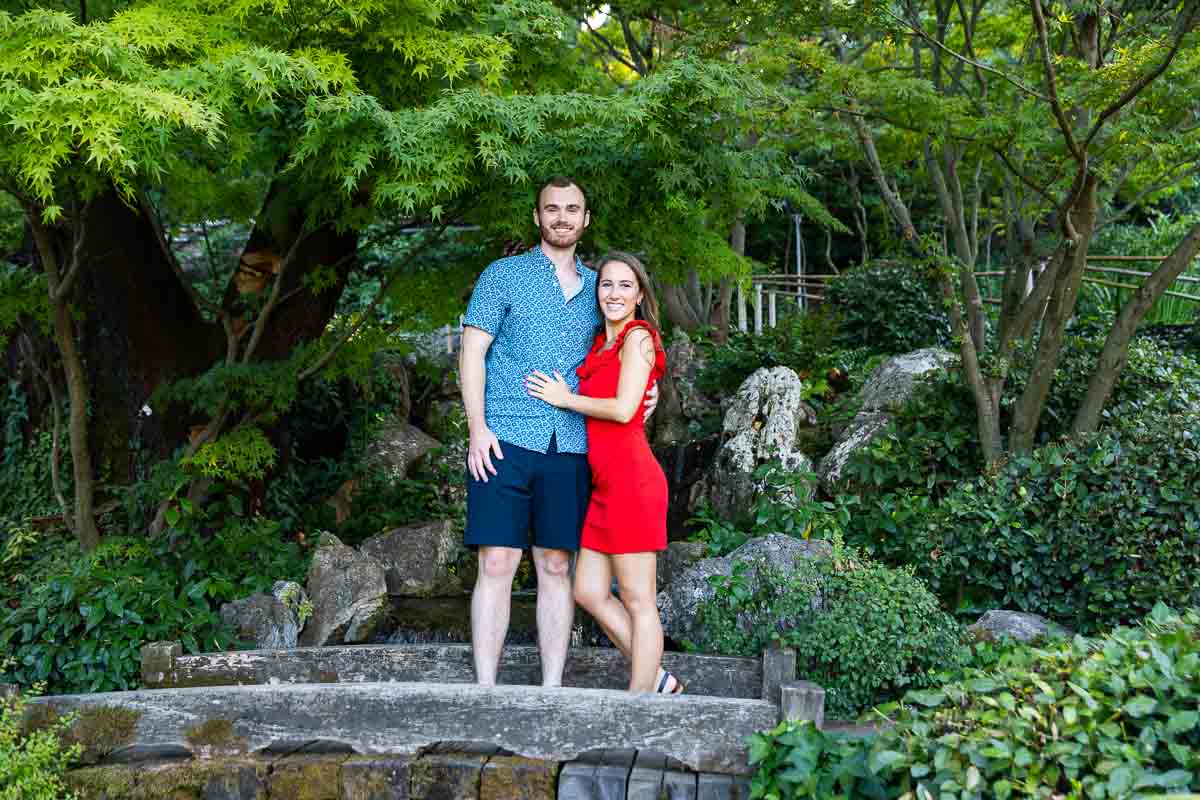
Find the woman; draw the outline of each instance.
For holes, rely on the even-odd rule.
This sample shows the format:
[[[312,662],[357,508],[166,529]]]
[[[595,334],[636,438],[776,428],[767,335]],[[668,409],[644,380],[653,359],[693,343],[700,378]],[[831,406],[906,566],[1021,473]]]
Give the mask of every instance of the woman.
[[[587,417],[588,455],[593,487],[576,566],[574,597],[596,620],[630,663],[630,692],[682,693],[682,683],[660,667],[664,638],[656,604],[656,552],[666,548],[667,487],[665,477],[651,451],[644,432],[643,399],[648,387],[662,375],[666,362],[657,327],[657,309],[645,269],[637,258],[627,253],[612,252],[601,258],[596,296],[604,322],[589,355],[579,369],[580,394],[573,394],[561,376],[535,372],[526,379],[527,392],[554,406],[575,411]],[[614,573],[619,586],[619,602],[610,591]]]

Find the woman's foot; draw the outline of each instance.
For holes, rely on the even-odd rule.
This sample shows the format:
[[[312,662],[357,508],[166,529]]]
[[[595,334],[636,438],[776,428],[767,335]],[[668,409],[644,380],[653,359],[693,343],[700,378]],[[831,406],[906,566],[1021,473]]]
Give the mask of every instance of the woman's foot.
[[[671,673],[660,667],[656,677],[655,692],[662,694],[682,694],[684,689],[682,682]]]

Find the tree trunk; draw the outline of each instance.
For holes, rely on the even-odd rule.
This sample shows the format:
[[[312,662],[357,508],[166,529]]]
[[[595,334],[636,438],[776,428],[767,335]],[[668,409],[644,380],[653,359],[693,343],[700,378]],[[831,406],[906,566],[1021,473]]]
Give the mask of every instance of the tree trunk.
[[[1072,433],[1093,432],[1098,426],[1100,415],[1127,360],[1130,340],[1147,313],[1178,276],[1184,273],[1200,251],[1200,223],[1193,227],[1162,264],[1148,277],[1130,300],[1123,306],[1106,339],[1104,347],[1089,381],[1088,389],[1073,421]]]
[[[286,358],[296,344],[319,338],[332,317],[353,268],[358,245],[358,233],[352,230],[340,231],[328,223],[309,230],[305,223],[314,198],[314,192],[277,178],[271,186],[241,257],[241,277],[235,275],[226,288],[223,305],[226,311],[234,315],[245,313],[237,285],[245,278],[247,268],[270,268],[273,259],[281,259],[293,249],[299,236],[305,239],[295,250],[280,289],[280,297],[287,298],[274,309],[253,354],[253,360],[271,361]],[[326,288],[319,293],[303,286],[322,267],[332,270]],[[271,275],[269,275],[263,292],[269,292]]]
[[[60,289],[64,278],[78,268],[79,248],[63,270],[59,265],[64,262],[48,229],[37,220],[32,226],[47,280],[54,337],[63,365],[70,403],[68,427],[73,466],[75,535],[85,553],[94,551],[99,543],[99,534],[94,517],[94,473],[88,439],[89,392],[85,368],[77,346],[76,333],[66,295]],[[83,236],[82,224],[75,235]],[[34,220],[39,212],[35,211],[29,217]]]
[[[204,320],[174,267],[157,225],[143,210],[127,204],[112,190],[93,199],[88,214],[88,268],[76,287],[75,302],[86,311],[81,340],[93,393],[92,448],[99,462],[105,464],[114,483],[127,483],[138,478],[130,444],[136,440],[143,451],[154,457],[168,456],[186,436],[188,426],[196,421],[187,409],[173,408],[150,414],[142,412],[154,390],[171,381],[200,374],[222,351],[220,327]]]
[[[1010,434],[1010,449],[1018,453],[1027,453],[1033,450],[1038,426],[1060,357],[1067,323],[1072,315],[1086,266],[1086,261],[1097,210],[1097,177],[1089,171],[1079,176],[1082,186],[1075,201],[1066,213],[1070,214],[1076,237],[1067,256],[1067,261],[1059,270],[1048,302],[1028,383],[1015,405]]]

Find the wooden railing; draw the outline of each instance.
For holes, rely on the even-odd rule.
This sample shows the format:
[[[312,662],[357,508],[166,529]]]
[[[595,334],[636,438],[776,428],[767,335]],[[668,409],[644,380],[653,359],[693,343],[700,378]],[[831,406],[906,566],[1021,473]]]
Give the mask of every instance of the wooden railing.
[[[753,329],[756,335],[762,333],[764,327],[776,328],[778,313],[778,302],[780,297],[792,299],[805,311],[811,303],[821,303],[825,297],[826,282],[836,276],[824,274],[777,274],[753,275],[750,303],[753,310]],[[1094,264],[1161,262],[1166,256],[1089,256],[1086,272],[1101,275],[1123,277],[1143,280],[1152,274],[1146,271],[1113,266],[1094,266]],[[1196,287],[1197,294],[1171,290],[1164,292],[1163,296],[1200,303],[1200,277],[1183,275],[1175,278],[1175,284],[1183,284],[1182,288]],[[1141,287],[1131,282],[1085,276],[1085,282],[1122,290],[1135,291]],[[738,320],[739,331],[746,332],[750,329],[746,297],[739,286],[737,294]],[[977,278],[1002,277],[1005,273],[999,270],[975,271]],[[982,297],[985,303],[1000,305],[1000,298]]]
[[[1149,277],[1152,273],[1146,271],[1115,267],[1092,266],[1093,263],[1124,263],[1161,262],[1165,260],[1166,256],[1089,256],[1087,260],[1086,272],[1121,276],[1142,279]],[[1123,290],[1136,291],[1141,287],[1135,284],[1091,277],[1085,275],[1083,282]],[[1200,303],[1200,295],[1168,290],[1162,295]],[[1176,283],[1200,285],[1200,277],[1182,275],[1174,279]],[[1004,275],[1004,271],[976,271],[975,277],[1000,277]],[[983,302],[998,305],[1002,302],[1000,298],[982,297]]]

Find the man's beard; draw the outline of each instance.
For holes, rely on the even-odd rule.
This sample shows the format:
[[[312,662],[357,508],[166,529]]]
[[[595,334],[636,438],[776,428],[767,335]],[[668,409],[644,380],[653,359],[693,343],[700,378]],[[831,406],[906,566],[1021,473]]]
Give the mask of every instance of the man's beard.
[[[582,237],[584,229],[581,227],[563,230],[557,230],[549,226],[541,225],[540,230],[541,236],[544,241],[552,246],[559,248],[567,248],[575,245]]]

